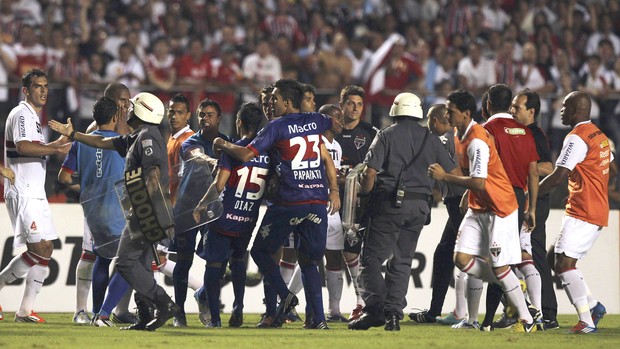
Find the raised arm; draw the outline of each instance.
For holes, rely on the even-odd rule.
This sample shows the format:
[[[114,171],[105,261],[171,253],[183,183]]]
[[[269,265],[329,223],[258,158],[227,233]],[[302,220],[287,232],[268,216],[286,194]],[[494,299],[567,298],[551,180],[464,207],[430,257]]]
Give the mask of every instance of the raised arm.
[[[219,137],[213,141],[213,148],[215,153],[218,154],[222,151],[228,155],[240,161],[245,162],[249,161],[255,157],[255,154],[248,148],[236,145],[223,139]]]

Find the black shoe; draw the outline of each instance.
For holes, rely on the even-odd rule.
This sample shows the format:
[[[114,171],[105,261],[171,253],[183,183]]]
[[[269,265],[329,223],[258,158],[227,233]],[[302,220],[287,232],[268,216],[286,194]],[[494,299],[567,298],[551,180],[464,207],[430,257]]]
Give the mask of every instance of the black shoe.
[[[162,326],[171,318],[181,313],[180,307],[175,303],[166,295],[159,297],[157,311],[154,319],[147,324],[145,329],[149,331],[154,331],[158,328]]]
[[[241,312],[233,312],[229,320],[229,327],[236,328],[238,328],[242,326],[243,324],[243,313]]]
[[[409,314],[408,315],[410,319],[418,323],[436,323],[437,321],[436,317],[431,316],[428,312],[428,310],[422,310],[424,311],[417,312],[413,312]]]
[[[329,328],[326,321],[323,321],[314,326],[314,329],[323,330],[329,330]]]
[[[140,293],[136,292],[134,298],[136,304],[137,310],[137,319],[135,323],[129,326],[119,328],[122,330],[146,330],[147,324],[151,322],[154,318],[154,311],[155,307],[153,303],[147,298]]]
[[[400,331],[399,318],[397,315],[393,314],[394,315],[389,315],[386,317],[384,330],[387,331]]]
[[[372,327],[379,327],[385,324],[385,320],[377,316],[374,316],[367,313],[363,313],[363,314],[359,319],[349,322],[348,328],[352,330],[366,330]]]
[[[511,318],[506,315],[506,313],[503,313],[500,319],[494,322],[493,323],[493,327],[499,329],[509,328],[515,325],[518,321],[516,318]]]
[[[286,298],[282,300],[278,306],[275,317],[276,322],[280,323],[284,323],[286,317],[299,302],[295,294],[290,291]]]
[[[557,320],[544,320],[544,326],[545,330],[550,330],[559,329],[560,327],[560,326]]]
[[[137,321],[137,317],[135,314],[128,312],[118,315],[114,313],[112,314],[111,319],[114,323],[123,324],[132,324],[136,322]]]
[[[173,324],[174,327],[188,327],[187,324],[186,315],[183,313],[179,313],[174,317]]]

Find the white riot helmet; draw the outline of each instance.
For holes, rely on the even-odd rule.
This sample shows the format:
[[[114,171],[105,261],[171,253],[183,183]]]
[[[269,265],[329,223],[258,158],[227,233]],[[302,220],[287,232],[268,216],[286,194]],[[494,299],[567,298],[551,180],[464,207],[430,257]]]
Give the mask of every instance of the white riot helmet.
[[[395,97],[394,101],[389,113],[390,117],[401,116],[407,116],[422,119],[423,117],[423,111],[421,105],[421,100],[414,93],[404,92],[406,93],[401,93]]]
[[[133,113],[141,120],[148,123],[159,125],[164,117],[165,112],[165,108],[163,102],[156,96],[150,93],[146,92],[138,93],[134,98],[130,99],[133,106]]]

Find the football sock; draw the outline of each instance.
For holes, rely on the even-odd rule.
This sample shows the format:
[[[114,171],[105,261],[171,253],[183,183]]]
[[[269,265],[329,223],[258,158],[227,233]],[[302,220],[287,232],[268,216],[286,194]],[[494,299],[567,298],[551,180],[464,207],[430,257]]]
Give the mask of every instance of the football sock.
[[[40,291],[46,278],[49,274],[49,266],[48,268],[49,258],[38,257],[39,259],[37,264],[31,267],[26,276],[26,283],[21,304],[16,314],[20,316],[27,316],[34,308],[34,304],[36,297]]]
[[[465,267],[462,271],[476,278],[480,279],[485,282],[492,283],[496,283],[497,279],[488,263],[480,258],[474,257]]]
[[[269,282],[264,279],[263,280],[264,295],[265,299],[264,299],[266,310],[266,314],[272,317],[276,314],[277,304],[277,293],[273,287],[269,283]]]
[[[360,267],[359,259],[359,255],[354,258],[354,259],[350,260],[346,260],[347,267],[349,271],[355,292],[357,299],[357,304],[364,304],[362,297],[363,292],[359,281]]]
[[[575,269],[571,269],[559,274],[561,280],[564,288],[569,299],[576,309],[580,320],[586,322],[588,326],[595,327],[590,312],[590,307],[588,303],[588,287],[580,273]]]
[[[469,315],[468,322],[470,324],[478,320],[479,309],[479,305],[484,285],[483,281],[477,278],[469,276],[466,281],[467,292],[466,296],[467,300],[467,306]]]
[[[240,312],[243,310],[244,304],[243,302],[244,298],[246,278],[246,265],[243,260],[237,259],[231,259],[229,265],[231,272],[231,276],[233,288],[234,297],[233,308],[233,312]]]
[[[591,309],[597,305],[598,301],[596,298],[594,298],[588,286],[583,277],[583,276],[578,269],[575,269],[584,280],[585,285],[587,294],[587,298],[589,307]]]
[[[468,275],[463,272],[459,272],[459,273],[455,280],[455,290],[456,302],[454,310],[454,314],[456,318],[463,318],[467,313],[467,302],[466,295],[467,281]]]
[[[310,302],[314,315],[314,320],[317,324],[326,320],[325,319],[324,310],[322,300],[322,286],[320,274],[318,268],[315,264],[311,264],[301,267],[303,285],[307,295],[306,302]]]
[[[517,308],[520,320],[524,320],[528,323],[532,323],[533,319],[528,309],[520,284],[519,280],[509,267],[505,272],[497,276],[508,302]]]
[[[329,305],[329,315],[336,315],[341,313],[340,308],[340,302],[344,283],[343,278],[343,269],[338,269],[332,270],[325,268],[325,279],[329,297],[328,303]]]
[[[24,278],[27,274],[30,268],[36,264],[39,257],[35,255],[31,255],[28,251],[14,257],[0,274],[0,290],[5,286],[19,278]]]
[[[219,302],[221,286],[220,285],[220,277],[221,265],[213,266],[208,265],[205,270],[204,281],[205,289],[207,296],[207,300],[209,307],[211,315],[211,321],[214,323],[220,321],[220,302]]]
[[[109,276],[109,266],[112,260],[104,258],[97,256],[93,264],[91,275],[92,281],[92,301],[93,299],[92,310],[93,314],[97,314],[101,312],[100,311],[106,295],[106,290],[107,290],[110,277]]]
[[[295,269],[296,263],[292,263],[282,260],[280,260],[280,265],[279,263],[280,268],[280,272],[283,279],[286,284],[289,284],[293,275]]]
[[[185,312],[184,306],[187,296],[187,290],[189,282],[189,274],[192,263],[192,260],[190,259],[179,258],[176,263],[173,270],[172,276],[174,288],[174,296],[175,302],[181,309],[184,314]]]
[[[128,312],[128,303],[131,298],[132,291],[129,285],[119,272],[116,272],[111,278],[108,287],[107,294],[104,300],[99,313],[101,315],[109,316],[114,308],[116,307],[115,312],[118,316]]]
[[[87,310],[88,296],[90,291],[92,280],[92,274],[95,259],[95,255],[89,251],[83,251],[82,255],[76,267],[76,313],[82,310]]]
[[[533,306],[542,311],[542,283],[540,275],[534,264],[532,260],[525,260],[520,264],[519,269],[523,275],[527,286],[527,291],[530,302]]]
[[[297,295],[303,288],[302,277],[301,273],[301,269],[298,264],[295,268],[294,272],[290,281],[288,285],[289,291]]]

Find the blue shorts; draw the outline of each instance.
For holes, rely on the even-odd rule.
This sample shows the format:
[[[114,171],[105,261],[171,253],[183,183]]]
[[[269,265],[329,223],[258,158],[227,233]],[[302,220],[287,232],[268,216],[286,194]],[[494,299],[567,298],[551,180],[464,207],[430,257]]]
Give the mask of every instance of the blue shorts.
[[[293,246],[298,252],[302,253],[312,260],[322,260],[326,244],[327,234],[327,212],[324,204],[307,204],[305,205],[297,205],[285,206],[275,205],[269,206],[266,212],[254,241],[253,249],[260,249],[265,250],[270,254],[275,253],[285,242],[288,238],[292,230],[295,235],[295,245]]]
[[[198,255],[202,258],[211,263],[223,263],[232,258],[235,259],[243,259],[247,251],[248,246],[251,239],[251,234],[247,234],[235,237],[224,235],[210,230],[206,233],[206,237],[203,242],[203,246],[204,250]]]

